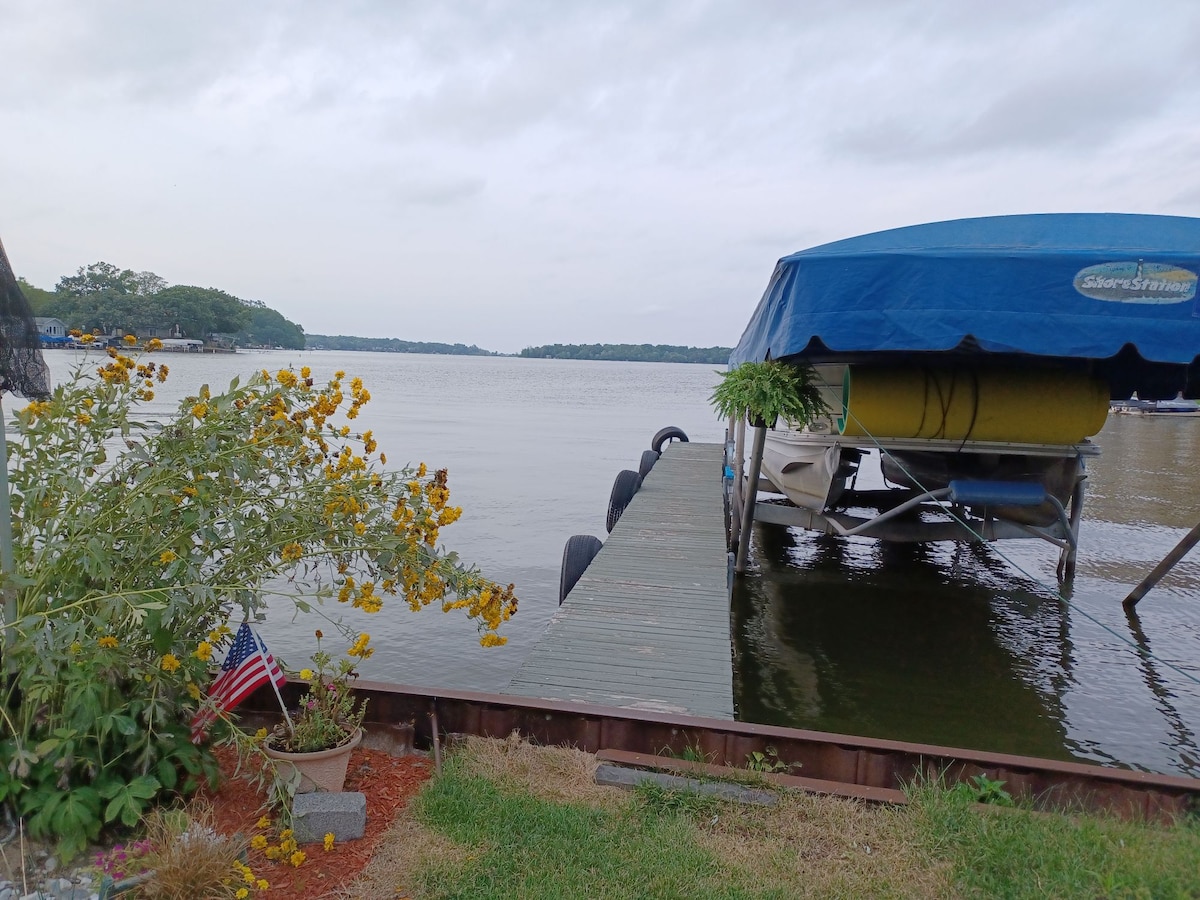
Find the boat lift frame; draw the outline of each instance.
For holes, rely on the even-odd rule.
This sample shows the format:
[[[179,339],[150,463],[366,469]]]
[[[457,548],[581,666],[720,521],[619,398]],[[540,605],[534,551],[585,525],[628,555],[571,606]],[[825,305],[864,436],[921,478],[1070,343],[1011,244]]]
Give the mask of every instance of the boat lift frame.
[[[859,439],[824,433],[789,433],[792,440],[823,447],[954,453],[997,453],[1076,460],[1075,479],[1068,504],[1064,507],[1056,498],[1025,482],[953,481],[948,487],[925,491],[915,490],[846,491],[839,506],[888,506],[872,518],[829,510],[806,509],[792,504],[757,503],[757,492],[783,493],[761,475],[767,428],[755,427],[748,472],[745,476],[746,420],[730,420],[726,446],[726,489],[730,499],[729,537],[731,550],[736,548],[735,572],[742,575],[748,566],[749,534],[754,521],[798,527],[836,536],[868,536],[896,542],[961,541],[978,543],[1021,538],[1038,538],[1056,545],[1060,551],[1057,572],[1060,582],[1074,578],[1086,480],[1085,458],[1099,456],[1100,448],[1088,441],[1067,445],[927,439]],[[1058,520],[1042,527],[999,518],[986,509],[989,499],[998,505],[1033,504],[1049,500],[1057,507]],[[913,521],[903,515],[917,511],[945,513],[947,518],[935,521]],[[985,507],[984,516],[968,514],[972,507]],[[871,503],[886,498],[889,504]]]

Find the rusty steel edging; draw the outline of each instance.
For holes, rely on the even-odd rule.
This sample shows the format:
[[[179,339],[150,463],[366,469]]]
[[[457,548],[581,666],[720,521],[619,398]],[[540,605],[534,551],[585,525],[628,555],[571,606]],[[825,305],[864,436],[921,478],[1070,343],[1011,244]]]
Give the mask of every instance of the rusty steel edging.
[[[901,789],[918,777],[943,777],[949,785],[981,774],[1001,782],[1014,797],[1030,798],[1051,808],[1105,811],[1150,819],[1171,818],[1200,808],[1200,783],[1198,779],[998,753],[639,710],[501,694],[358,681],[355,691],[368,699],[367,729],[386,744],[388,729],[407,735],[411,723],[418,745],[430,746],[433,738],[428,714],[436,708],[442,732],[502,738],[515,731],[536,743],[573,746],[591,753],[606,749],[652,754],[680,754],[690,749],[715,765],[742,766],[751,753],[773,748],[780,762],[798,765],[798,776],[872,788]],[[278,713],[278,704],[270,688],[259,689],[244,705],[253,712]],[[281,689],[286,703],[295,703],[306,684],[292,680]]]

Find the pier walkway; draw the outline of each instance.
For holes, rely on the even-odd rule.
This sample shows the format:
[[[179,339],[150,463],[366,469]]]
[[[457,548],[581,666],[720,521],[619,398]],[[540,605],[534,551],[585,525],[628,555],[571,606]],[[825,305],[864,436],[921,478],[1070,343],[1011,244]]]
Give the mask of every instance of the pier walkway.
[[[600,551],[556,613],[505,692],[539,698],[595,703],[615,707],[730,719],[734,717],[727,557],[722,488],[723,448],[721,444],[670,443],[647,476]]]

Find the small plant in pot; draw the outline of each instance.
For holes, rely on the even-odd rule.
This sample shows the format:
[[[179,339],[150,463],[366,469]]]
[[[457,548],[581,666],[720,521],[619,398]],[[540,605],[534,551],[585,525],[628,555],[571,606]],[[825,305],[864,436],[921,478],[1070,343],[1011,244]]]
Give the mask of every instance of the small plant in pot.
[[[351,688],[357,676],[354,658],[336,658],[321,648],[322,631],[316,630],[317,649],[312,658],[313,668],[301,669],[299,677],[309,683],[309,689],[288,721],[280,724],[267,735],[264,747],[267,756],[275,760],[282,778],[291,782],[295,792],[302,793],[320,789],[331,791],[341,790],[350,753],[361,739],[361,726],[366,710],[366,701],[357,699]],[[369,635],[362,633],[347,652],[348,657],[367,659],[374,651],[368,647]]]
[[[721,374],[722,379],[709,399],[720,417],[740,419],[747,416],[753,426],[771,428],[781,416],[797,427],[804,427],[829,412],[829,408],[821,396],[815,373],[811,366],[796,366],[774,360],[745,362]]]

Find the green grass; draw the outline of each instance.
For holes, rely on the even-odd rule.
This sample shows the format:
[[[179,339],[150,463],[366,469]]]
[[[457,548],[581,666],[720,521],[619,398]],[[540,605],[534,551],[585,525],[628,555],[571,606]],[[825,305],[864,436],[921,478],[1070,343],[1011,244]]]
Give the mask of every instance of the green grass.
[[[1200,898],[1200,824],[1147,825],[1094,816],[1038,813],[1024,808],[985,808],[971,801],[971,791],[949,791],[936,783],[913,786],[907,807],[887,807],[801,794],[782,795],[776,807],[747,806],[645,784],[630,794],[595,788],[584,765],[565,765],[562,749],[553,765],[540,761],[553,750],[508,742],[471,742],[414,801],[406,815],[408,857],[394,859],[378,881],[380,892],[362,896],[391,897],[399,885],[416,898],[616,898],[754,898],[760,900],[797,897]]]
[[[933,785],[914,789],[909,813],[914,837],[933,857],[951,863],[954,881],[964,896],[995,898],[1200,898],[1200,827],[1193,821],[1171,826],[1146,825],[1102,816],[1044,814],[1022,808],[995,811],[985,810]]]
[[[460,859],[446,866],[430,865],[416,880],[424,896],[444,898],[511,898],[556,900],[566,897],[640,898],[752,898],[774,896],[749,890],[748,886],[729,883],[716,857],[698,847],[692,822],[687,816],[664,813],[661,807],[615,812],[573,804],[550,803],[527,795],[507,795],[485,778],[457,775],[451,772],[429,787],[418,800],[418,819],[458,843],[474,848],[465,863]]]

